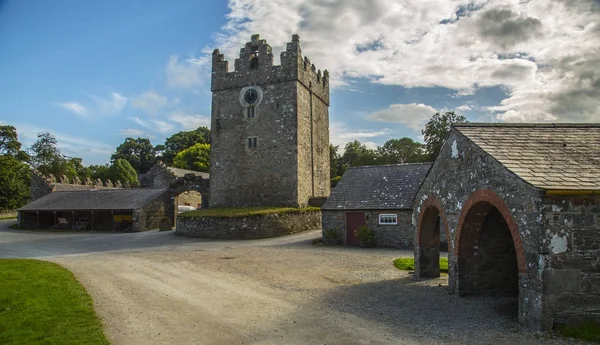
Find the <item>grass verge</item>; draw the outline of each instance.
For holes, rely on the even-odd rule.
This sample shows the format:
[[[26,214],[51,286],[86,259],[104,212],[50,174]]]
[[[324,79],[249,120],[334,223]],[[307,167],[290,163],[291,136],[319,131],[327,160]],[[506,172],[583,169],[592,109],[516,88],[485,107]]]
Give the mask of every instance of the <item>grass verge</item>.
[[[565,326],[558,328],[558,333],[563,336],[573,338],[600,343],[600,325],[590,320],[586,320],[580,324],[573,326]]]
[[[395,267],[400,270],[414,270],[415,268],[414,262],[414,258],[399,258],[393,261]],[[446,258],[440,258],[440,272],[443,273],[448,273],[448,259]]]
[[[0,344],[110,344],[104,335],[101,322],[94,312],[92,300],[85,290],[77,281],[72,273],[56,264],[37,260],[19,259],[1,259],[0,264],[0,320]]]
[[[300,213],[318,211],[321,209],[317,207],[294,208],[286,207],[241,207],[239,208],[212,208],[196,210],[182,213],[177,216],[180,217],[224,217],[226,218],[243,217],[259,215],[293,213]]]

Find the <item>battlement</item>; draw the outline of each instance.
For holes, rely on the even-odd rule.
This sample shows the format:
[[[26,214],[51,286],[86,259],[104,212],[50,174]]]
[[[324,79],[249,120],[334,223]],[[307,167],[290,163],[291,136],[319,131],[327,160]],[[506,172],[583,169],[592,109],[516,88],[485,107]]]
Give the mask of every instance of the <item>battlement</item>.
[[[127,188],[132,187],[126,184],[123,184],[119,181],[113,182],[109,179],[103,181],[100,179],[93,180],[89,178],[82,180],[75,176],[72,181],[66,176],[55,177],[54,175],[45,176],[39,171],[35,169],[31,171],[30,192],[30,201],[35,200],[45,195],[55,191],[70,190],[84,190],[95,189],[118,188]]]
[[[281,65],[275,65],[271,46],[264,39],[260,39],[259,35],[255,34],[240,50],[239,56],[234,63],[234,70],[230,72],[228,63],[218,49],[213,50],[212,61],[212,76],[211,91],[240,88],[253,85],[273,84],[279,82],[298,81],[326,104],[329,105],[329,74],[327,70],[322,71],[314,66],[308,57],[302,57],[299,36],[295,34],[286,46],[286,50],[280,53]]]

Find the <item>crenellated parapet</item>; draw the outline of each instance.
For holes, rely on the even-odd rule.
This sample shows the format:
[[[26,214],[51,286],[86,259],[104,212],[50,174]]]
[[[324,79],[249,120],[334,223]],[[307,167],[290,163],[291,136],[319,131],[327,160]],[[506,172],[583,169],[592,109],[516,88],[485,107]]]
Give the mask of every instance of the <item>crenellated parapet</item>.
[[[82,180],[76,176],[71,180],[66,176],[64,175],[57,178],[50,173],[47,177],[37,170],[31,170],[30,191],[30,197],[31,201],[35,200],[41,197],[56,191],[75,190],[103,189],[108,188],[121,188],[123,187],[120,181],[113,182],[108,179],[105,182],[100,179],[93,180],[89,178]]]
[[[327,70],[321,71],[308,58],[302,56],[299,36],[294,34],[291,42],[287,43],[286,48],[280,55],[281,65],[274,65],[274,58],[271,47],[264,39],[260,39],[259,35],[252,35],[251,40],[240,49],[239,57],[235,60],[233,72],[228,70],[228,63],[218,49],[213,50],[212,61],[212,76],[211,91],[216,91],[228,89],[235,89],[253,85],[272,84],[278,82],[298,81],[315,96],[322,100],[325,104],[329,105],[329,74]]]

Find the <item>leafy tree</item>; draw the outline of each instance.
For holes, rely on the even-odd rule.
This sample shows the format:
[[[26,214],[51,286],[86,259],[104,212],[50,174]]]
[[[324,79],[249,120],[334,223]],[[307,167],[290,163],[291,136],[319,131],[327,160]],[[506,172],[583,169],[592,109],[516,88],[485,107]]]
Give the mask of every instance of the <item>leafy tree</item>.
[[[173,161],[173,166],[180,168],[198,171],[207,172],[209,171],[210,163],[210,144],[202,143],[198,143],[178,153],[175,157]]]
[[[156,163],[156,156],[154,148],[148,138],[139,138],[135,139],[128,137],[125,142],[117,147],[116,152],[111,157],[111,162],[114,162],[118,159],[123,159],[127,160],[137,173],[145,173]]]
[[[425,145],[417,142],[410,138],[405,137],[398,139],[391,139],[385,142],[382,146],[377,148],[378,156],[378,164],[388,164],[409,163],[426,161],[428,157],[425,152]]]
[[[5,125],[0,125],[0,155],[8,155],[16,158],[20,161],[29,161],[29,156],[23,151],[21,151],[22,144],[18,141],[18,137],[15,126]]]
[[[165,164],[170,165],[173,161],[176,155],[180,152],[197,144],[210,144],[210,130],[206,127],[202,126],[192,131],[182,131],[174,134],[165,140],[165,145],[157,145],[157,149],[162,149],[162,154],[161,158]]]
[[[356,166],[373,165],[377,164],[377,156],[376,151],[368,148],[357,140],[347,143],[344,150],[344,153],[341,157],[341,161],[344,169],[350,166]]]
[[[27,203],[30,192],[30,173],[28,165],[9,155],[0,155],[0,210],[10,210],[18,208]]]
[[[57,141],[54,135],[48,132],[42,132],[37,134],[37,139],[30,148],[31,163],[33,167],[37,169],[44,174],[48,174],[53,173],[54,168],[60,163],[59,161],[63,159],[62,155],[57,145]]]
[[[452,112],[447,112],[442,115],[439,112],[433,115],[433,116],[422,131],[424,137],[426,149],[433,161],[440,152],[441,148],[449,133],[453,123],[462,122],[466,122],[466,118],[464,116],[455,114],[452,110]]]
[[[84,179],[89,178],[93,180],[98,179],[98,178],[104,181],[107,179],[111,179],[109,172],[109,165],[91,165],[83,168],[80,178]]]
[[[120,181],[123,183],[126,183],[131,186],[138,186],[139,184],[137,172],[135,170],[127,160],[123,159],[116,159],[113,163],[108,170],[108,175],[113,182]]]
[[[335,187],[335,186],[341,177],[345,169],[344,168],[341,160],[341,156],[338,152],[339,146],[329,145],[330,153],[330,169],[331,187]]]

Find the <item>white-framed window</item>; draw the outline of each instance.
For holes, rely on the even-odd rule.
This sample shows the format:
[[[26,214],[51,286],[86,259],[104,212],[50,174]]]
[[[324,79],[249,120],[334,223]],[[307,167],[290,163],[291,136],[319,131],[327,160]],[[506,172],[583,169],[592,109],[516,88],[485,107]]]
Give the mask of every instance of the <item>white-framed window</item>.
[[[397,214],[379,214],[379,224],[382,225],[397,225]]]

